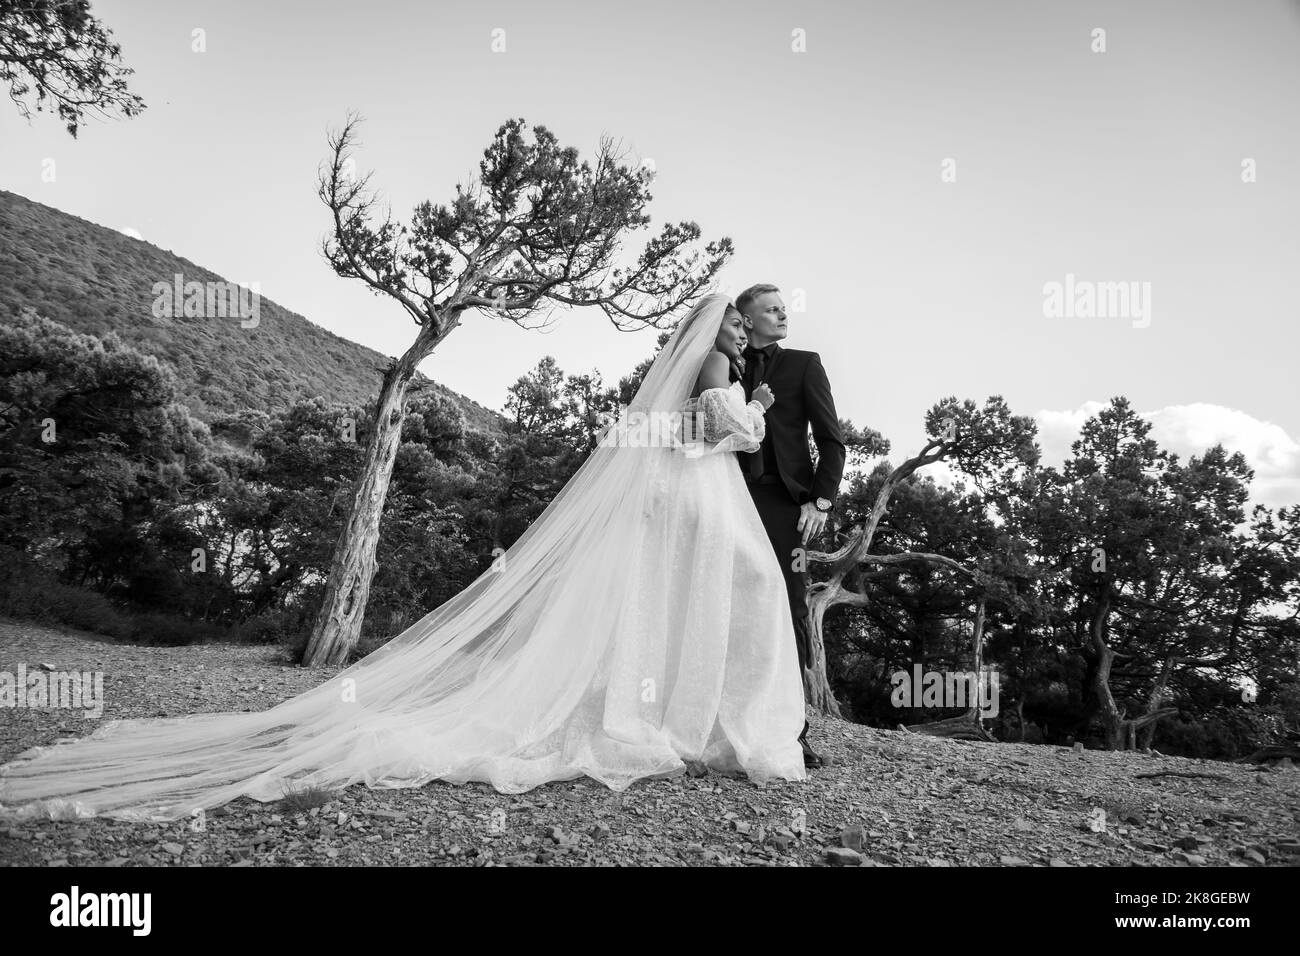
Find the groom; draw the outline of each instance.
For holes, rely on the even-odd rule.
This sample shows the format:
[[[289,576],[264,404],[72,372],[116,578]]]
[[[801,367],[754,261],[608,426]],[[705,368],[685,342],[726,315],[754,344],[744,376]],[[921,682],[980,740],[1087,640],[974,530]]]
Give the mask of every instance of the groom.
[[[796,570],[796,549],[804,547],[822,531],[843,474],[846,452],[827,376],[817,352],[780,348],[779,341],[787,336],[787,314],[777,286],[758,283],[741,292],[735,303],[744,320],[748,340],[743,381],[747,401],[758,384],[766,382],[776,399],[765,415],[765,436],[759,451],[737,455],[753,499],[784,573],[795,632],[801,682],[811,651],[807,622],[806,590],[802,573]],[[821,767],[825,761],[807,745],[807,720],[799,737],[807,768]],[[814,467],[807,437],[810,427],[819,455]]]

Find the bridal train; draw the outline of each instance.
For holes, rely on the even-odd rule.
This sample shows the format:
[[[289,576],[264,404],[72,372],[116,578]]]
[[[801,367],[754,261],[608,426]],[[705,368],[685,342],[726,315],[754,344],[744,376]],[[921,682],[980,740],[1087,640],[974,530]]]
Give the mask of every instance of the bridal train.
[[[618,791],[641,779],[680,773],[690,760],[762,782],[807,779],[798,737],[804,722],[803,689],[781,572],[731,452],[755,450],[762,437],[763,416],[745,400],[739,383],[689,397],[728,303],[723,295],[706,296],[682,321],[652,365],[632,404],[558,496],[496,564],[461,593],[363,659],[313,689],[266,711],[107,721],[91,735],[28,750],[0,769],[0,819],[105,817],[160,821],[179,819],[243,796],[267,802],[308,786],[418,787],[430,781],[484,782],[505,793],[522,793],[547,782],[589,776]],[[673,427],[644,434],[644,421],[702,423],[702,436],[686,437]]]

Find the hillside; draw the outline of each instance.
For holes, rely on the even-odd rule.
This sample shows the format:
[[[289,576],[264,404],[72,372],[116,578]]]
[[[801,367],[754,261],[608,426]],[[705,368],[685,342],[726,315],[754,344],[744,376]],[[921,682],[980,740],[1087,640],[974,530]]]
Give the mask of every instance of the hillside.
[[[381,369],[389,360],[377,351],[339,337],[262,296],[256,328],[244,329],[237,318],[160,318],[153,315],[154,284],[181,274],[185,281],[224,282],[222,277],[172,252],[0,189],[0,322],[28,307],[77,331],[101,336],[112,330],[129,344],[174,367],[186,405],[202,420],[248,407],[274,412],[299,399],[320,396],[329,400],[362,404],[377,395]],[[479,404],[420,376],[425,385],[457,402],[471,428],[498,430],[499,416]]]

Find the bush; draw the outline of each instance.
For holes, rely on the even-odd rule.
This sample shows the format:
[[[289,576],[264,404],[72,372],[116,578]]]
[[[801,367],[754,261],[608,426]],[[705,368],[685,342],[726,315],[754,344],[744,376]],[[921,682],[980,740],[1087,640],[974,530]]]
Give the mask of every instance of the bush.
[[[1152,739],[1152,747],[1164,754],[1212,759],[1229,760],[1241,755],[1242,743],[1227,725],[1221,720],[1214,718],[1203,720],[1186,720],[1180,717],[1162,719]]]
[[[138,644],[170,645],[174,646],[228,641],[232,637],[224,627],[208,622],[191,620],[182,617],[153,612],[125,615],[130,623],[130,642]]]
[[[0,615],[41,624],[66,626],[108,637],[122,643],[182,645],[229,639],[224,629],[214,624],[156,612],[133,613],[116,605],[101,593],[65,584],[51,571],[36,564],[24,554],[10,547],[0,546]]]
[[[273,610],[250,618],[239,625],[235,633],[236,639],[244,643],[267,644],[278,644],[286,648],[296,659],[300,659],[310,635],[310,626],[298,610]]]

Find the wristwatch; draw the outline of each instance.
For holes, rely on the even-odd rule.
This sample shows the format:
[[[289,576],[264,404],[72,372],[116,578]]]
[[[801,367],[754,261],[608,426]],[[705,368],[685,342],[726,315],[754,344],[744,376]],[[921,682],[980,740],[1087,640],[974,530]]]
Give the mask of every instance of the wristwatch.
[[[832,503],[830,500],[823,498],[819,498],[815,500],[815,507],[819,512],[828,513],[832,510]]]

